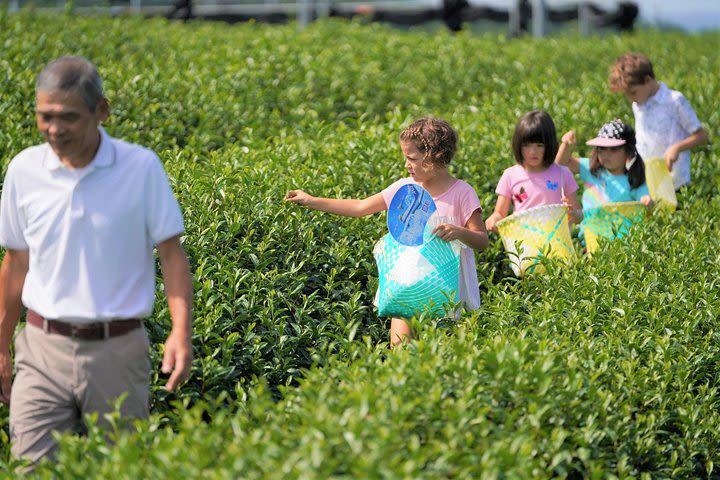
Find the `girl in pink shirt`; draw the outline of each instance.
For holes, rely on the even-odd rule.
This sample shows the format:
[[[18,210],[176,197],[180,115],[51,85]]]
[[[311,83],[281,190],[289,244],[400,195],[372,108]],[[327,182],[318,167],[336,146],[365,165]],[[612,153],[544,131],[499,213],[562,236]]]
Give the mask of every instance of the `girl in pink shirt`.
[[[469,309],[479,308],[480,298],[473,250],[482,250],[488,246],[488,235],[481,215],[482,211],[478,197],[470,185],[452,176],[448,170],[448,166],[454,155],[457,147],[457,134],[446,121],[430,117],[424,117],[414,122],[400,134],[400,144],[405,160],[404,164],[409,176],[394,183],[381,192],[364,199],[338,199],[314,197],[300,190],[293,190],[287,193],[285,200],[303,205],[313,209],[345,216],[360,217],[387,210],[395,192],[403,185],[413,183],[422,187],[430,193],[437,207],[436,215],[442,222],[431,232],[446,241],[460,240],[467,248],[463,248],[461,254],[459,297]],[[410,328],[406,320],[401,318],[392,318],[390,327],[391,345],[395,345],[410,337]]]
[[[572,173],[567,167],[555,164],[554,160],[558,150],[557,136],[555,126],[549,114],[544,111],[532,111],[521,117],[516,126],[512,142],[513,151],[517,164],[505,170],[496,189],[498,198],[494,211],[487,219],[485,224],[488,231],[497,232],[496,223],[507,216],[512,202],[514,214],[534,207],[562,203],[569,208],[569,218],[572,223],[580,223],[583,218],[582,209],[576,194],[578,187]]]

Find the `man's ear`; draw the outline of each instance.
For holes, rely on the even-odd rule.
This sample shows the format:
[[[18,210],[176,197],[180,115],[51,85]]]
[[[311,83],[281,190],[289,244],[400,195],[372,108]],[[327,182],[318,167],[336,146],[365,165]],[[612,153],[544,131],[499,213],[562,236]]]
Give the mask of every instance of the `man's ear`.
[[[102,123],[109,117],[110,113],[110,107],[107,98],[103,97],[98,103],[96,110],[96,116],[98,123]]]

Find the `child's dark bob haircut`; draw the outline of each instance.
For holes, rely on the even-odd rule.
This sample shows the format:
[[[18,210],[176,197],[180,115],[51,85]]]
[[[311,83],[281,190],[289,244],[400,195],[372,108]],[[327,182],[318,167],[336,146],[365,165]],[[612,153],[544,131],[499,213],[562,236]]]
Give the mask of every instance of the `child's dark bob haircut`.
[[[522,116],[516,126],[512,141],[512,147],[516,162],[522,166],[524,162],[522,155],[522,146],[527,144],[536,143],[544,144],[545,148],[542,165],[548,167],[553,164],[558,150],[558,144],[556,130],[553,120],[547,112],[543,111],[532,111]]]

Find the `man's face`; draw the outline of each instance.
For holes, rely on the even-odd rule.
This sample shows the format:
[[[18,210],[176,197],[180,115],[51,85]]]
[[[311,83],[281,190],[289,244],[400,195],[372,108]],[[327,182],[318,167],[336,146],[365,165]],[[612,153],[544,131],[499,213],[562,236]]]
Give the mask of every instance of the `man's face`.
[[[98,125],[108,117],[109,111],[107,102],[104,98],[93,111],[86,105],[79,93],[71,91],[65,92],[47,92],[39,91],[36,96],[36,121],[38,128],[53,150],[64,163],[68,163],[72,166],[84,166],[93,159],[99,143]]]

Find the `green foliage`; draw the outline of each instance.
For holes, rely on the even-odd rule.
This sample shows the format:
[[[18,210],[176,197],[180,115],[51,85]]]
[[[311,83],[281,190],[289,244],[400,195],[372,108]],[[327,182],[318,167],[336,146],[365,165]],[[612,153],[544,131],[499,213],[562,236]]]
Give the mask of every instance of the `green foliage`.
[[[509,142],[517,118],[530,109],[548,109],[561,132],[574,127],[580,139],[590,138],[609,118],[633,119],[629,104],[606,89],[607,68],[622,51],[645,51],[654,62],[659,79],[685,93],[713,138],[719,127],[716,34],[688,35],[648,31],[629,36],[508,40],[502,37],[395,31],[381,26],[324,20],[299,33],[295,26],[223,25],[197,22],[181,25],[160,20],[48,17],[30,12],[14,15],[0,11],[0,87],[0,157],[5,165],[20,150],[41,140],[33,122],[33,81],[43,64],[62,54],[81,54],[98,63],[114,113],[105,127],[113,135],[148,146],[160,154],[185,213],[187,232],[184,242],[195,276],[195,359],[192,378],[176,396],[166,393],[161,376],[153,378],[153,417],[132,427],[102,430],[92,424],[87,438],[63,437],[59,463],[38,468],[39,478],[587,478],[717,478],[714,462],[720,455],[718,292],[718,143],[693,153],[694,182],[680,197],[682,208],[673,215],[655,215],[629,238],[601,245],[599,253],[570,265],[547,264],[547,273],[520,281],[513,277],[498,239],[477,260],[484,305],[452,326],[417,321],[418,341],[392,352],[386,348],[387,324],[373,313],[372,301],[377,281],[371,246],[384,233],[383,217],[348,220],[282,203],[285,191],[298,187],[321,196],[365,197],[377,192],[404,174],[396,136],[413,117],[429,114],[445,117],[459,130],[461,146],[452,171],[475,186],[487,214],[495,204],[494,188],[502,170],[513,163]],[[149,328],[156,366],[171,322],[160,291]],[[8,461],[6,407],[0,407],[2,457]],[[0,465],[8,475],[14,463]]]

